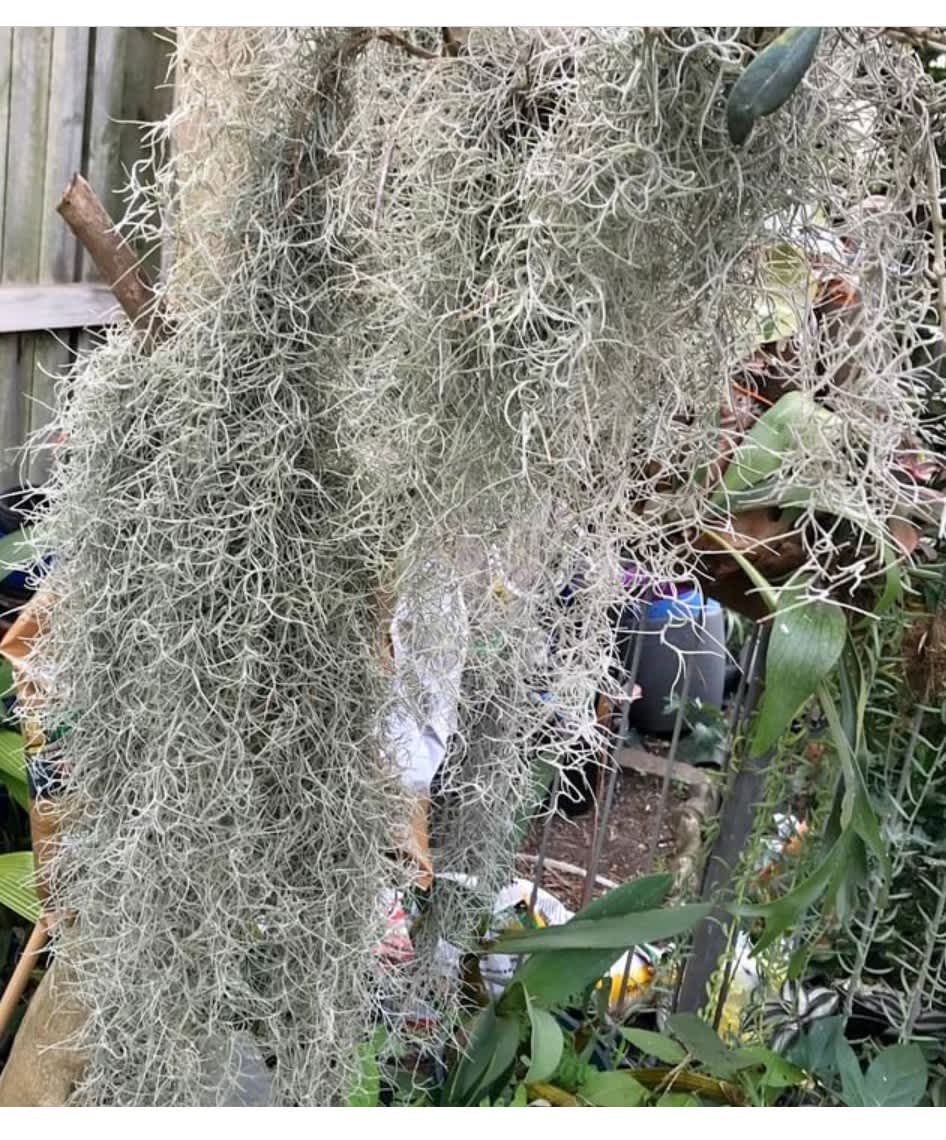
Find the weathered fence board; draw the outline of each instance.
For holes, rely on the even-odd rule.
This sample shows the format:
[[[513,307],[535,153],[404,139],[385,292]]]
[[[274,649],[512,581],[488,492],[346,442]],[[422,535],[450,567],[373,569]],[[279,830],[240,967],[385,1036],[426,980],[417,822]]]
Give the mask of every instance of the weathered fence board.
[[[39,279],[43,220],[46,144],[53,30],[49,28],[15,28],[13,32],[4,195],[5,205],[1,277],[2,283],[26,283]],[[33,387],[36,341],[34,334],[19,332],[4,337],[0,343],[0,406],[3,410],[2,441],[7,465],[29,432],[29,398]]]
[[[26,477],[40,482],[48,466],[42,455],[34,456],[26,470],[22,466],[22,446],[30,433],[40,432],[53,415],[54,379],[81,348],[94,341],[97,328],[115,319],[114,309],[90,262],[54,210],[63,189],[73,171],[81,170],[115,218],[121,215],[128,170],[144,156],[139,122],[163,118],[171,107],[171,89],[165,85],[170,50],[169,29],[61,27],[57,28],[0,28],[0,492]]]

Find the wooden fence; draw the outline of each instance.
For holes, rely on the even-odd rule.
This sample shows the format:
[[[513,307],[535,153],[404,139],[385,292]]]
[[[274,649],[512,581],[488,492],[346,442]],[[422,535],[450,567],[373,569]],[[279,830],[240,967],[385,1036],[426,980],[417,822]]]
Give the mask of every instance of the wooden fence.
[[[170,108],[173,94],[168,74],[172,30],[163,28],[0,28],[0,493],[25,478],[41,482],[47,466],[42,455],[23,466],[22,444],[53,417],[53,378],[103,325],[116,318],[112,297],[54,209],[72,172],[81,170],[116,218],[122,213],[121,190],[134,163],[143,156],[141,123],[164,117]]]

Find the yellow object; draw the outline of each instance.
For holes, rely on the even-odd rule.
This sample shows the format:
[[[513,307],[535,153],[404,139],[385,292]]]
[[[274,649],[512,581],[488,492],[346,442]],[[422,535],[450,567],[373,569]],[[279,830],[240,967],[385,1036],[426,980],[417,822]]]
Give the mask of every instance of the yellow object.
[[[654,967],[647,963],[638,963],[631,966],[623,996],[625,1000],[637,997],[647,989],[653,980],[655,973]],[[618,1005],[622,998],[622,982],[624,975],[624,963],[621,968],[609,976],[608,980],[610,984],[609,1005],[614,1006]],[[605,984],[605,978],[597,983],[596,989],[601,990]]]

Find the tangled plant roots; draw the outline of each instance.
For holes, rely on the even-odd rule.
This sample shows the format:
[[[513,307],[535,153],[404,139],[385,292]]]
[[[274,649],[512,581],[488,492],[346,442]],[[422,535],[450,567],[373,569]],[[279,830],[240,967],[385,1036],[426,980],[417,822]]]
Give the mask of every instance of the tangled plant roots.
[[[719,453],[746,314],[758,289],[759,254],[788,231],[795,209],[829,205],[852,252],[860,295],[848,336],[825,338],[823,325],[801,324],[791,382],[828,395],[842,430],[815,427],[784,467],[814,498],[798,530],[809,563],[842,588],[877,570],[866,553],[839,559],[834,533],[815,512],[826,502],[882,533],[901,501],[890,458],[920,427],[911,352],[929,297],[922,218],[930,105],[921,70],[907,49],[867,33],[828,35],[802,90],[737,151],[725,135],[724,95],[746,52],[737,29],[474,30],[461,54],[440,56],[439,29],[413,32],[420,54],[350,29],[229,29],[190,37],[183,100],[153,139],[176,138],[176,158],[135,176],[125,231],[146,243],[169,239],[176,256],[162,295],[174,332],[147,357],[132,334],[120,331],[76,370],[62,423],[70,438],[43,536],[58,552],[48,583],[58,603],[37,660],[52,681],[51,721],[78,717],[67,747],[76,815],[51,883],[58,903],[79,916],[60,940],[91,1014],[83,1040],[91,1059],[77,1098],[84,1103],[195,1104],[224,1095],[206,1063],[250,1033],[273,1063],[277,1103],[329,1104],[343,1097],[358,1043],[381,1015],[405,1039],[404,1015],[426,1001],[445,1040],[452,1030],[457,985],[438,975],[438,939],[467,946],[481,913],[457,892],[436,893],[410,965],[378,968],[382,890],[410,883],[388,853],[411,806],[392,765],[382,763],[378,729],[394,700],[378,656],[381,592],[398,589],[427,631],[461,652],[453,615],[434,604],[446,584],[463,588],[468,628],[458,738],[445,773],[437,869],[476,876],[483,901],[509,872],[515,819],[526,804],[535,689],[549,690],[575,730],[557,746],[564,766],[576,738],[593,732],[589,690],[606,682],[613,646],[607,611],[622,599],[618,565],[626,553],[660,579],[693,573],[696,538],[713,515],[701,474]],[[554,595],[579,566],[583,577],[571,607],[555,609]],[[422,710],[421,669],[404,698]]]

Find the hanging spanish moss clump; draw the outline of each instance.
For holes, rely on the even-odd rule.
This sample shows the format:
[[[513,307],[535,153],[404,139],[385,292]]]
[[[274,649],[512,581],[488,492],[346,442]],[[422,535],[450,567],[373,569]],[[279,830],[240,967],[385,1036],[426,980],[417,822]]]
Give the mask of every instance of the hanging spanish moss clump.
[[[150,190],[136,190],[125,227],[133,237],[168,240],[176,258],[162,291],[171,333],[148,354],[132,332],[118,332],[74,374],[62,425],[70,437],[45,534],[58,553],[48,584],[56,602],[38,660],[52,682],[51,721],[75,724],[66,744],[73,816],[53,883],[57,903],[78,918],[59,940],[89,1014],[83,1103],[190,1104],[217,1100],[249,1039],[272,1062],[276,1103],[325,1105],[345,1096],[359,1043],[380,1020],[403,1040],[422,1006],[433,1041],[452,1036],[460,986],[445,967],[444,947],[468,948],[494,889],[506,880],[530,791],[542,696],[566,726],[544,753],[562,767],[595,732],[591,693],[616,690],[611,612],[630,597],[620,572],[631,562],[653,582],[694,576],[707,527],[732,532],[729,502],[719,500],[712,474],[738,428],[730,384],[763,343],[785,345],[783,381],[832,409],[791,429],[774,481],[789,479],[799,504],[782,527],[822,586],[845,596],[881,569],[881,550],[837,538],[838,505],[865,535],[884,535],[903,507],[892,458],[921,431],[910,351],[927,306],[925,230],[914,206],[923,197],[929,127],[922,72],[907,50],[867,33],[826,43],[793,100],[736,148],[726,132],[725,94],[749,52],[737,29],[478,30],[442,51],[439,28],[379,39],[360,29],[218,31],[189,42],[184,100],[166,127],[178,149],[154,182],[162,225],[149,228]],[[381,958],[385,892],[410,887],[413,872],[392,856],[415,804],[386,726],[405,707],[422,723],[439,715],[453,734],[434,807],[434,871],[475,890],[433,890],[408,963]],[[826,316],[799,258],[816,243],[826,281],[836,260],[857,280],[857,304]],[[381,651],[386,597],[398,598],[409,667],[393,686]],[[828,335],[826,321],[845,320],[845,336]],[[824,240],[828,209],[841,243]]]

